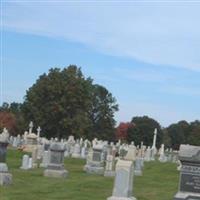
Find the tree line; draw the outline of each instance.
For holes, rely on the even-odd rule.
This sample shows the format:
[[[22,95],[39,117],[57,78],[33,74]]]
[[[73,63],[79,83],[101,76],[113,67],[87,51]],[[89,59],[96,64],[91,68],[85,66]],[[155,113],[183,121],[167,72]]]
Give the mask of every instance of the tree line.
[[[62,138],[66,138],[70,135],[91,139],[96,138],[105,140],[114,141],[120,139],[126,142],[134,141],[137,146],[142,140],[145,145],[152,145],[154,129],[157,128],[158,134],[157,145],[159,146],[162,142],[168,147],[178,149],[179,145],[183,143],[188,144],[200,145],[200,121],[195,121],[190,123],[185,121],[181,121],[164,128],[160,126],[159,122],[147,116],[137,117],[133,117],[130,122],[121,122],[116,128],[116,122],[113,115],[118,111],[118,105],[116,100],[110,92],[102,85],[95,84],[92,78],[84,76],[80,68],[74,65],[71,65],[63,69],[55,68],[50,69],[48,73],[43,73],[27,91],[23,103],[3,103],[0,107],[0,131],[5,127],[7,127],[12,135],[23,134],[25,130],[27,130],[29,122],[32,121],[35,123],[35,133],[37,126],[42,127],[42,135],[48,138],[55,137]]]
[[[154,132],[154,130],[156,127],[158,131],[157,138],[157,147],[158,147],[163,143],[168,148],[179,149],[180,144],[187,144],[196,145],[200,146],[200,121],[197,120],[192,122],[188,122],[183,120],[172,124],[167,127],[161,127],[159,123],[154,119],[151,118],[147,116],[143,116],[141,117],[133,117],[131,121],[132,122],[121,122],[117,128],[116,131],[116,137],[125,141],[129,142],[134,141],[136,145],[140,145],[141,141],[142,141],[147,145],[152,145]]]

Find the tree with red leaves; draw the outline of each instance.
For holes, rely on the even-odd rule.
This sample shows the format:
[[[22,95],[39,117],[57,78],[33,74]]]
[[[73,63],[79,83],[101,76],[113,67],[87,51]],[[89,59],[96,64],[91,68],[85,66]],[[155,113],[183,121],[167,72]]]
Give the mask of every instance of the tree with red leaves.
[[[1,111],[0,114],[0,130],[2,131],[4,127],[8,129],[10,133],[15,134],[16,132],[16,120],[15,115],[9,112],[3,111]]]
[[[127,140],[128,129],[134,127],[134,124],[129,122],[121,122],[117,128],[116,131],[116,138],[119,139],[123,140]]]

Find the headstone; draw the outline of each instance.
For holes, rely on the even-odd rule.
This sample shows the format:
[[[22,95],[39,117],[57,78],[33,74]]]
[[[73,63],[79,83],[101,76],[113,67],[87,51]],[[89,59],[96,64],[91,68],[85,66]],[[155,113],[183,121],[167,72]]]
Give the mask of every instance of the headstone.
[[[167,158],[165,154],[164,144],[162,144],[160,150],[159,154],[160,152],[159,161],[163,163],[166,162],[167,162]]]
[[[64,153],[64,157],[69,157],[70,155],[70,145],[67,141],[67,143],[65,143],[66,148]]]
[[[72,158],[80,158],[81,156],[81,148],[79,143],[77,142],[74,147],[74,150],[72,154]]]
[[[22,163],[22,167],[21,165],[20,169],[27,170],[29,169],[29,156],[25,154],[24,156],[23,154]]]
[[[180,147],[179,156],[182,166],[181,168],[180,175],[179,190],[177,194],[175,195],[174,200],[200,200],[200,146],[185,145],[181,145]]]
[[[131,144],[128,149],[128,151],[125,157],[123,158],[126,160],[134,161],[136,158],[136,146],[135,148],[134,144]]]
[[[31,152],[35,149],[33,148],[36,148],[38,143],[37,139],[37,135],[33,133],[32,133],[30,134],[29,134],[26,136],[27,140],[25,145],[23,149],[24,152]]]
[[[84,145],[81,149],[81,158],[84,159],[86,158],[86,147]]]
[[[49,153],[50,155],[49,151],[45,151],[43,152],[42,163],[40,165],[40,167],[48,168],[47,167],[49,163]]]
[[[148,147],[145,153],[144,160],[144,161],[149,162],[151,159],[151,149],[152,148]]]
[[[32,163],[32,158],[31,157],[29,158],[28,167],[30,169],[32,169],[33,165],[32,167],[33,161]]]
[[[87,173],[92,174],[96,174],[103,175],[104,173],[104,162],[102,154],[103,154],[103,149],[99,148],[94,148],[96,149],[90,149],[90,150],[87,157],[87,162],[85,166],[84,165],[84,169]]]
[[[133,161],[122,160],[118,160],[116,167],[116,173],[114,185],[113,193],[111,197],[107,198],[107,200],[136,200],[135,196],[134,198],[133,195],[133,184],[134,170]]]
[[[135,166],[134,171],[135,176],[142,176],[142,166],[143,168],[142,164],[143,160],[142,158],[136,158],[135,162]]]
[[[18,146],[18,139],[19,138],[15,137],[13,139],[13,147],[17,148]]]
[[[52,177],[65,178],[66,178],[68,173],[66,169],[65,171],[64,164],[64,157],[65,145],[61,143],[55,142],[51,144],[50,149],[50,158],[49,163],[47,168],[44,172],[44,176]]]
[[[7,147],[9,143],[9,134],[6,128],[5,129],[4,127],[2,135],[1,133],[0,136],[0,185],[8,185],[12,183],[12,175],[8,172],[8,168],[6,162],[6,157]]]
[[[37,158],[38,160],[42,159],[42,157],[44,150],[44,144],[42,145],[38,145],[37,148]]]
[[[115,169],[114,171],[115,163],[115,157],[112,155],[107,155],[106,164],[105,169],[104,176],[114,177],[115,175]]]
[[[32,168],[37,168],[38,166],[38,161],[37,157],[38,153],[38,148],[35,147],[32,152]]]

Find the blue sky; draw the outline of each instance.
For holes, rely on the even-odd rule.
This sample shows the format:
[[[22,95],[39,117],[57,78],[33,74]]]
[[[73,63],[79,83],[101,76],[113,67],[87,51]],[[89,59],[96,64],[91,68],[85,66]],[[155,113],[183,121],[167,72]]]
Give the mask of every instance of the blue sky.
[[[120,109],[116,116],[116,121],[130,121],[133,116],[141,115],[148,115],[156,119],[164,126],[183,119],[190,121],[200,118],[200,11],[200,1],[134,1],[130,2],[94,1],[47,1],[8,1],[2,1],[2,59],[1,70],[2,74],[1,89],[1,101],[13,102],[12,101],[22,102],[26,91],[42,73],[47,72],[49,68],[54,67],[62,68],[71,64],[75,64],[81,67],[85,75],[93,78],[95,83],[104,85],[116,98]]]

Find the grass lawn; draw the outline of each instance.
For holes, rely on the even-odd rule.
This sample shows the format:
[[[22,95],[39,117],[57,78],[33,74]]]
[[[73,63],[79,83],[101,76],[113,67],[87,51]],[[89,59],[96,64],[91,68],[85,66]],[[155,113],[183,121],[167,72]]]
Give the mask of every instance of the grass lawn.
[[[8,150],[7,160],[8,166],[13,176],[13,185],[5,187],[0,186],[0,200],[104,200],[112,194],[113,182],[113,178],[109,178],[96,175],[88,175],[82,170],[85,163],[85,160],[75,159],[66,159],[65,162],[66,169],[69,171],[69,175],[67,179],[60,179],[43,177],[43,169],[36,169],[25,171],[19,169],[23,153],[15,150]],[[145,166],[142,177],[136,177],[134,181],[134,196],[139,200],[172,200],[174,195],[177,191],[178,186],[179,174],[176,169],[176,164],[168,163],[163,164],[158,162],[150,162],[145,164]]]

